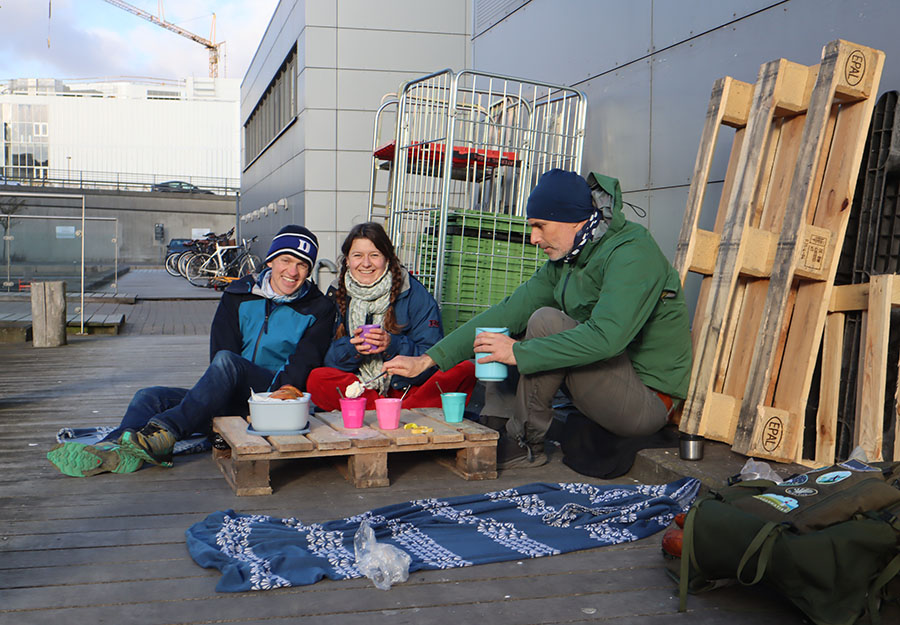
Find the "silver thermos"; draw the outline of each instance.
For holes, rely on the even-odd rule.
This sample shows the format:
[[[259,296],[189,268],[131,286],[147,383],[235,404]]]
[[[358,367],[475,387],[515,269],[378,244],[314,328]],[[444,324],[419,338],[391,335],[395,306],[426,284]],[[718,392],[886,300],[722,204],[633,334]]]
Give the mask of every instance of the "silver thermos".
[[[685,433],[681,433],[679,442],[680,458],[686,460],[690,460],[694,461],[703,459],[703,448],[704,440],[702,436],[689,434]]]

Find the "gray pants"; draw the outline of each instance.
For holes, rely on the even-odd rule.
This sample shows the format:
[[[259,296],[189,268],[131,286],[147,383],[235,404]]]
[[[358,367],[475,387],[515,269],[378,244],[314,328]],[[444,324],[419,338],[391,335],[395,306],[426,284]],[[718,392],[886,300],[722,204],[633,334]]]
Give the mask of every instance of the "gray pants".
[[[584,366],[552,370],[529,375],[520,375],[512,366],[506,382],[486,382],[485,405],[481,414],[505,417],[511,415],[506,426],[509,435],[532,444],[542,442],[552,422],[553,414],[552,402],[555,394],[563,386],[578,411],[608,430],[620,436],[640,436],[652,434],[667,424],[667,409],[655,391],[645,386],[635,372],[628,356],[622,354],[613,358]],[[544,307],[534,312],[528,321],[525,339],[549,336],[577,326],[578,322],[559,310],[551,307]]]

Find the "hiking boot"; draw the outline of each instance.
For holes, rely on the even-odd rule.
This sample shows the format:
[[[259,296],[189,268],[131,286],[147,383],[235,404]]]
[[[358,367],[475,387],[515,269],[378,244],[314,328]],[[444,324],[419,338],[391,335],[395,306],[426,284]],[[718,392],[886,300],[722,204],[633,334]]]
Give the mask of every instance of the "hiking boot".
[[[119,438],[118,443],[128,452],[147,462],[161,466],[169,467],[173,466],[172,457],[174,446],[176,440],[173,434],[159,425],[151,422],[139,431],[127,430]]]
[[[502,432],[498,441],[497,456],[497,470],[517,468],[530,468],[542,466],[548,462],[543,443],[527,443],[520,439],[512,438],[506,432]]]
[[[144,460],[128,453],[115,443],[99,443],[95,445],[87,445],[76,442],[68,442],[56,445],[46,454],[49,461],[63,474],[75,477],[87,477],[106,472],[121,473],[128,473],[136,471],[142,466]]]

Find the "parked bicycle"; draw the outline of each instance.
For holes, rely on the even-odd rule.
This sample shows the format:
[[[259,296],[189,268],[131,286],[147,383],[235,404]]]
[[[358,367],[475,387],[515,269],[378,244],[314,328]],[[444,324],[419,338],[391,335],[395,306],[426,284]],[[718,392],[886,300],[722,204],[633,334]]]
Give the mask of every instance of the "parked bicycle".
[[[180,275],[177,268],[177,263],[178,259],[182,253],[188,250],[192,240],[183,238],[173,238],[168,243],[165,264],[166,271],[172,276],[177,277]]]
[[[187,278],[192,285],[202,287],[223,288],[233,281],[248,274],[257,272],[262,264],[261,259],[250,251],[250,245],[258,238],[255,236],[248,240],[242,240],[241,245],[222,245],[216,240],[214,252],[208,254],[200,252],[193,255],[186,263],[185,272]]]
[[[201,239],[181,240],[180,250],[175,250],[168,254],[166,259],[165,266],[167,272],[171,275],[176,277],[180,276],[186,278],[186,267],[187,263],[195,254],[200,253],[209,254],[214,252],[216,243],[225,244],[230,238],[234,232],[234,228],[231,228],[228,232],[218,235],[211,232]]]

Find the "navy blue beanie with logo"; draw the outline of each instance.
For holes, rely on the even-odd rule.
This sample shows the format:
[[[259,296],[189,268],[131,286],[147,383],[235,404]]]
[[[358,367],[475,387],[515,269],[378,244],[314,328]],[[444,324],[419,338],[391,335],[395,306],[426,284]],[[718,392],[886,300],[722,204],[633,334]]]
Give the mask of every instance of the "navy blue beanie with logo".
[[[526,209],[527,218],[558,222],[575,223],[588,220],[594,211],[590,187],[586,181],[577,173],[560,169],[551,169],[542,175],[538,183],[529,196]]]
[[[311,270],[315,266],[318,250],[318,244],[317,237],[308,229],[302,226],[294,225],[289,225],[282,228],[273,239],[265,259],[266,263],[283,254],[290,254],[308,263]]]

